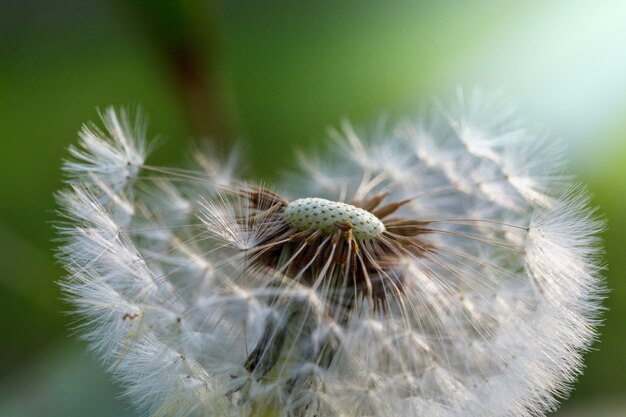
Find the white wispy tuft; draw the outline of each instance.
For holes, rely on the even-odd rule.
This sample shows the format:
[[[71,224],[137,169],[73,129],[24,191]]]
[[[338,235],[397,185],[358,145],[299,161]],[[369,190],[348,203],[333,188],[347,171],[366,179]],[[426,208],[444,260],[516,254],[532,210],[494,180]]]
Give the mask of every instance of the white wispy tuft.
[[[123,190],[124,186],[138,174],[139,168],[143,163],[146,156],[145,135],[145,126],[139,113],[136,114],[134,124],[130,122],[127,112],[123,109],[118,113],[111,107],[102,112],[101,117],[106,129],[106,133],[94,124],[84,125],[79,134],[79,147],[72,146],[69,151],[73,159],[65,161],[63,168],[71,182],[83,185],[93,185],[105,194],[111,197]]]
[[[73,158],[64,164],[69,186],[57,196],[65,220],[56,226],[63,243],[58,253],[69,274],[61,284],[68,300],[76,307],[77,330],[122,383],[127,397],[149,416],[244,416],[321,417],[334,416],[531,417],[554,410],[582,369],[582,356],[594,339],[604,291],[599,234],[604,226],[589,203],[588,193],[566,171],[560,147],[522,123],[508,105],[490,96],[459,93],[457,100],[424,123],[407,120],[369,140],[347,124],[335,133],[329,151],[299,157],[302,174],[289,176],[275,188],[293,191],[281,194],[237,178],[238,156],[222,162],[215,155],[197,153],[198,170],[146,166],[145,125],[109,108],[103,115],[106,133],[91,125],[80,132],[80,146],[69,150]],[[376,233],[359,233],[367,222],[376,223]]]

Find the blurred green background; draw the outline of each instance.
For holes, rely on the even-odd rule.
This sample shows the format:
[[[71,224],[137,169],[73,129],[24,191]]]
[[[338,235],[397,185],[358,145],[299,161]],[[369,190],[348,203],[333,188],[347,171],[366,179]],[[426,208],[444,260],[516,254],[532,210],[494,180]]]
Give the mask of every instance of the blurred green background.
[[[375,1],[363,0],[303,2],[243,0],[211,1],[89,0],[1,0],[0,13],[0,417],[132,416],[136,414],[119,398],[120,390],[69,333],[66,311],[55,282],[63,273],[53,259],[54,191],[61,187],[60,164],[82,123],[97,118],[96,108],[111,105],[140,105],[149,117],[149,134],[163,139],[153,158],[153,163],[180,163],[191,140],[211,137],[220,143],[240,138],[247,146],[252,174],[269,180],[278,170],[293,167],[293,149],[324,139],[326,129],[345,118],[365,126],[384,113],[399,116],[410,113],[436,95],[449,95],[457,85],[504,90],[526,118],[568,142],[573,169],[590,187],[610,224],[605,236],[610,292],[602,335],[587,358],[587,368],[570,400],[565,401],[559,416],[626,416],[626,290],[624,250],[626,223],[626,2],[619,0],[591,1]]]

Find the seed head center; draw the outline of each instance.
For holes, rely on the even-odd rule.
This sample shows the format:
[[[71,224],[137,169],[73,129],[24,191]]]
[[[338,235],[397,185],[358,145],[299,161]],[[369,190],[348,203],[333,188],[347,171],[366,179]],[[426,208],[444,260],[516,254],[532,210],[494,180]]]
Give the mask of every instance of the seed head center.
[[[353,226],[352,233],[355,239],[360,240],[367,240],[376,238],[385,231],[385,227],[382,221],[368,211],[346,203],[336,202],[320,198],[301,198],[294,201],[287,205],[283,215],[283,220],[290,226],[300,231],[309,230],[320,230],[329,234],[338,230],[337,221],[348,222]]]

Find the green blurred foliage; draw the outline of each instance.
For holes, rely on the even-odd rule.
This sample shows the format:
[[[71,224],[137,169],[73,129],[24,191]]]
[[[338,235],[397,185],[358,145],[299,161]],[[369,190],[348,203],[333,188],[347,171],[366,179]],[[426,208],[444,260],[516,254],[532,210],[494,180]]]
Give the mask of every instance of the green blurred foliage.
[[[543,2],[487,1],[410,1],[380,2],[369,0],[298,2],[238,0],[216,3],[197,1],[94,0],[57,2],[6,0],[0,4],[0,287],[0,405],[0,415],[88,415],[89,403],[50,389],[57,384],[69,391],[93,396],[93,407],[111,407],[98,415],[122,415],[124,408],[114,397],[116,391],[90,360],[76,358],[76,342],[68,340],[68,318],[55,281],[63,274],[53,258],[54,234],[51,223],[56,218],[53,193],[61,187],[60,164],[82,123],[97,119],[97,107],[141,105],[149,119],[149,135],[162,139],[152,158],[154,164],[176,164],[183,160],[191,139],[211,136],[245,141],[253,176],[268,179],[292,165],[294,148],[315,146],[328,128],[345,118],[366,126],[387,111],[395,117],[411,111],[435,94],[448,93],[460,82],[480,82],[486,87],[509,87],[506,73],[473,78],[464,71],[467,64],[474,71],[490,74],[491,63],[476,61],[522,22],[532,22],[544,7]],[[594,141],[605,150],[573,153],[574,167],[590,187],[610,224],[605,235],[610,293],[606,321],[600,342],[588,357],[588,367],[574,394],[581,401],[623,394],[626,381],[625,331],[626,262],[621,254],[626,232],[626,201],[622,180],[626,174],[626,125],[596,127]],[[187,62],[198,67],[191,84],[185,86]],[[613,89],[624,91],[626,79],[613,79]],[[80,381],[95,374],[94,385],[81,388]],[[25,407],[31,391],[42,400]],[[514,57],[519,52],[498,48],[503,57]],[[558,2],[566,13],[574,3]],[[582,110],[602,104],[582,102]],[[598,7],[609,7],[617,2],[598,2]],[[194,91],[204,88],[206,96],[196,97]],[[519,92],[521,84],[512,84],[510,90]],[[542,100],[540,84],[535,99]],[[206,108],[206,124],[200,110]],[[625,36],[625,31],[610,36]],[[32,387],[29,380],[40,381]]]

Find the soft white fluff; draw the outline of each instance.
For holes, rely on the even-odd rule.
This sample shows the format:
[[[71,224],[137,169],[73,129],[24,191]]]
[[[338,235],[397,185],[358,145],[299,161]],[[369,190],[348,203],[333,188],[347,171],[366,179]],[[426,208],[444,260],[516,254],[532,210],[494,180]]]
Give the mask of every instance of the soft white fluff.
[[[292,191],[290,199],[316,197],[348,202],[385,191],[391,200],[414,199],[402,209],[402,217],[433,221],[432,230],[424,239],[436,249],[418,256],[407,253],[394,267],[394,273],[407,277],[402,295],[389,298],[387,312],[369,308],[367,298],[340,324],[323,314],[330,302],[326,287],[306,288],[285,277],[269,276],[247,267],[246,251],[264,239],[273,226],[245,231],[235,219],[252,215],[241,197],[228,194],[247,185],[234,177],[234,159],[223,165],[211,155],[198,155],[199,171],[144,167],[145,147],[141,125],[132,128],[125,115],[108,109],[103,116],[107,134],[93,127],[82,129],[80,144],[64,167],[71,185],[58,198],[67,221],[58,227],[64,242],[59,254],[69,274],[61,285],[80,316],[79,331],[124,385],[128,397],[150,416],[247,416],[267,414],[287,417],[366,416],[446,417],[539,416],[554,408],[581,370],[581,356],[594,338],[603,291],[597,234],[602,228],[589,204],[586,191],[565,174],[559,149],[515,119],[508,107],[488,97],[460,94],[457,101],[425,124],[405,120],[380,138],[367,140],[347,125],[326,156],[300,158],[304,174],[287,178],[279,187]],[[285,325],[288,331],[282,357],[267,379],[261,380],[244,368],[244,363],[267,329]],[[319,350],[331,345],[334,353],[324,364]]]

